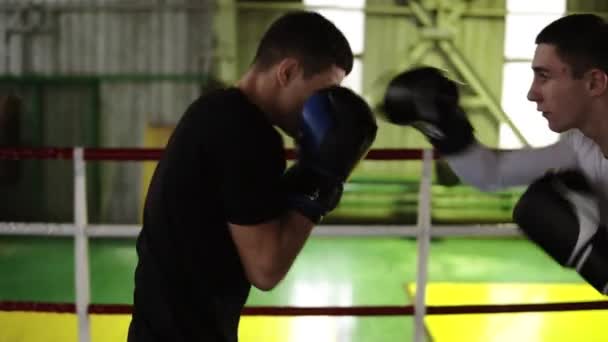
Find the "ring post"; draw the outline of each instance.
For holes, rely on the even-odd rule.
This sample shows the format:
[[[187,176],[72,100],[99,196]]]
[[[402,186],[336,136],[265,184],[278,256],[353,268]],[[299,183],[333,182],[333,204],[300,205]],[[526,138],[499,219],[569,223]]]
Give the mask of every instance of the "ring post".
[[[78,321],[78,342],[90,342],[90,326],[88,312],[88,307],[90,300],[89,263],[88,242],[86,232],[88,222],[87,213],[86,180],[86,167],[84,159],[84,153],[82,148],[78,147],[73,149],[74,181],[74,210],[75,230],[74,229],[75,266],[76,313]]]
[[[414,339],[415,342],[421,342],[425,341],[425,325],[424,320],[426,313],[426,306],[425,301],[429,252],[431,233],[431,195],[432,175],[433,149],[423,149],[423,160],[422,175],[420,183],[418,203],[418,215],[417,219],[418,231],[417,243],[418,249],[416,287],[416,294],[414,312],[415,316]]]

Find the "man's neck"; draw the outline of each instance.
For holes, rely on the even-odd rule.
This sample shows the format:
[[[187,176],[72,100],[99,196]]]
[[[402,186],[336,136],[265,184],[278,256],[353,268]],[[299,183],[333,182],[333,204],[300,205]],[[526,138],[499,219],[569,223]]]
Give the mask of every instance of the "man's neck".
[[[272,105],[272,102],[268,95],[267,83],[266,82],[261,74],[250,70],[238,81],[236,85],[245,95],[245,96],[263,112],[271,123],[275,124],[274,114],[275,110]]]

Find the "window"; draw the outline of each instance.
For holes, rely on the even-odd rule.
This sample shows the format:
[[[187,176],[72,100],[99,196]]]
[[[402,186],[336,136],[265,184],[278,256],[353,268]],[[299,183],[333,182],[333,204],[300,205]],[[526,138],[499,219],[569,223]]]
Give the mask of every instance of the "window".
[[[549,130],[545,119],[537,112],[535,103],[528,101],[526,97],[533,77],[531,63],[535,48],[534,39],[543,27],[564,14],[567,0],[539,0],[535,1],[523,0],[508,0],[505,33],[505,62],[503,68],[503,83],[502,106],[507,114],[531,145],[536,147],[548,145],[558,140],[558,135]],[[519,148],[523,146],[506,123],[502,123],[500,129],[499,148]]]
[[[342,85],[351,89],[360,95],[362,90],[362,64],[361,57],[364,47],[364,29],[365,17],[363,9],[365,5],[365,0],[304,0],[304,4],[311,10],[318,12],[330,20],[343,32],[350,44],[354,54],[355,58],[352,71],[344,80]]]

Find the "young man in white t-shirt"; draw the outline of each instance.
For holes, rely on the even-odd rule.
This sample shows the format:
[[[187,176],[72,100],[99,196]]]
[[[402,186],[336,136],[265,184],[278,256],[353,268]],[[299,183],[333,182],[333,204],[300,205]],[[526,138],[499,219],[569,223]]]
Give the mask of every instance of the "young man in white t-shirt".
[[[407,71],[394,78],[387,89],[383,108],[389,121],[403,125],[412,125],[421,131],[441,154],[462,181],[482,190],[489,191],[516,185],[530,185],[516,206],[514,212],[514,219],[526,235],[562,265],[574,268],[601,293],[608,294],[608,215],[608,24],[600,17],[589,14],[577,14],[563,17],[549,24],[535,37],[537,46],[532,63],[534,78],[527,98],[537,104],[537,109],[547,119],[549,127],[554,132],[563,133],[558,142],[547,147],[515,150],[499,150],[488,148],[475,140],[471,126],[458,104],[458,91],[456,85],[436,69],[427,67]]]

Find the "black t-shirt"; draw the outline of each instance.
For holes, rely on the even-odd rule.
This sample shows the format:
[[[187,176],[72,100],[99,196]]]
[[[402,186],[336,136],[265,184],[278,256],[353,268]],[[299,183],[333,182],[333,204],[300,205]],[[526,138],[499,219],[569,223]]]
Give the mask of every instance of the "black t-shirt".
[[[177,125],[153,176],[146,199],[142,230],[136,243],[139,260],[135,274],[134,311],[129,334],[129,341],[206,341],[236,341],[240,313],[247,299],[250,287],[228,227],[228,222],[242,225],[255,224],[279,217],[285,210],[280,180],[285,168],[284,146],[280,134],[268,121],[265,115],[235,87],[213,92],[196,100],[188,109]]]

